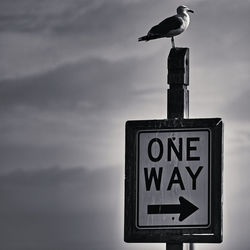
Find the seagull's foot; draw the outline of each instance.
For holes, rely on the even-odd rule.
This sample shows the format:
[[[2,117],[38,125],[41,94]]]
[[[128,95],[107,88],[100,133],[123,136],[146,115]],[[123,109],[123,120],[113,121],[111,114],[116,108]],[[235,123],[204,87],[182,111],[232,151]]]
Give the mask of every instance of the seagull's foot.
[[[176,48],[175,47],[174,37],[171,37],[171,40],[172,48]]]

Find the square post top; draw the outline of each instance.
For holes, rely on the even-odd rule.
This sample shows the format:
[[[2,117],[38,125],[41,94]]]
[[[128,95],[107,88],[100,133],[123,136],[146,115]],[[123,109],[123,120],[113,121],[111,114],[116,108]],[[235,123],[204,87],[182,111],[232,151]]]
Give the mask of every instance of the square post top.
[[[184,84],[184,86],[190,85],[189,84],[189,48],[172,48],[170,51],[168,58],[168,84],[170,85],[170,89],[172,86],[173,88],[178,87],[182,88]]]

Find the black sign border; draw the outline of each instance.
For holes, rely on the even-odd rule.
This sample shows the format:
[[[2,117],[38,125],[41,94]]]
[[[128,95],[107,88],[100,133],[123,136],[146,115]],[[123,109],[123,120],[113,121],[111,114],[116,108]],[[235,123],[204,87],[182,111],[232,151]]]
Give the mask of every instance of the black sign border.
[[[125,207],[124,240],[127,242],[157,242],[178,243],[182,242],[205,243],[217,243],[222,242],[222,176],[223,154],[223,124],[221,118],[210,118],[206,119],[181,119],[126,121],[125,164]],[[137,150],[136,143],[138,131],[145,130],[155,130],[186,129],[202,129],[200,128],[210,129],[211,133],[211,206],[211,222],[209,227],[205,228],[201,228],[197,227],[193,228],[185,228],[157,229],[153,228],[145,229],[138,228],[136,225],[136,170],[137,166],[136,151]]]

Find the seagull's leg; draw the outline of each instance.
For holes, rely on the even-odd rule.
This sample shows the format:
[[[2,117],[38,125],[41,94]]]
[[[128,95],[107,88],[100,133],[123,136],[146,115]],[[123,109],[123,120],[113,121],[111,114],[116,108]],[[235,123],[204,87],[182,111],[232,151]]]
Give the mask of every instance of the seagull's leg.
[[[174,37],[171,37],[171,40],[172,48],[176,48],[175,47]]]

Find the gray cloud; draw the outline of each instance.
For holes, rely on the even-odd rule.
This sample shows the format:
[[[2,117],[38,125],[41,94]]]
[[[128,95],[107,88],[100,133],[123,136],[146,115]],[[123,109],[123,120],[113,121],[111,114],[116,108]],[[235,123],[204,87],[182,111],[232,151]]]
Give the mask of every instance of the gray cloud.
[[[56,1],[58,0],[50,1],[46,0],[41,2],[42,1],[31,1],[27,0],[15,1],[10,1],[2,0],[1,3],[1,9],[0,13],[1,21],[0,30],[4,31],[21,32],[40,32],[54,27],[54,26],[69,22],[75,18],[79,13],[85,13],[97,5],[97,1],[64,1]]]
[[[101,109],[105,102],[111,102],[117,98],[117,94],[121,98],[124,93],[129,91],[130,87],[130,78],[133,73],[133,62],[129,63],[111,63],[97,59],[93,59],[86,62],[70,65],[66,65],[51,72],[49,72],[43,75],[38,75],[33,77],[29,77],[18,80],[7,80],[1,82],[0,97],[1,106],[6,107],[16,105],[25,105],[40,108],[53,108],[53,106],[64,108],[70,107],[74,108],[81,102],[83,102],[82,108],[92,108],[90,107]],[[125,75],[127,79],[125,83]]]
[[[152,63],[165,59],[160,54],[158,59],[150,59],[150,61],[143,59],[133,59],[129,58],[116,62],[112,62],[102,59],[92,59],[72,64],[67,64],[43,74],[16,79],[2,80],[0,83],[0,103],[2,108],[0,112],[8,114],[11,110],[21,106],[37,110],[47,110],[51,112],[62,110],[69,111],[73,110],[82,114],[89,114],[92,112],[101,112],[111,110],[119,112],[139,103],[145,96],[149,96],[160,91],[161,84],[158,76],[153,74]],[[145,71],[142,75],[141,71],[142,67]],[[164,66],[158,70],[164,69]]]
[[[249,111],[250,101],[250,89],[245,89],[245,91],[243,93],[241,92],[232,100],[228,103],[226,105],[225,103],[224,112],[228,118],[229,119],[237,120],[242,122],[245,121],[249,121],[250,119]]]
[[[24,0],[16,2],[17,1],[5,1],[7,0],[1,2],[1,9],[0,13],[1,21],[0,30],[10,32],[29,32],[34,33],[45,32],[60,33],[64,35],[69,33],[75,35],[80,34],[84,36],[99,36],[104,41],[111,37],[118,33],[122,36],[127,35],[131,35],[131,31],[133,31],[135,27],[130,26],[132,29],[127,29],[128,25],[138,18],[142,15],[142,9],[145,9],[150,6],[149,1],[119,1],[119,2],[111,0],[107,1],[79,1],[75,0],[71,1],[59,1],[55,0],[51,1],[46,0],[42,2],[38,1],[32,1]]]
[[[3,154],[0,160],[1,169],[15,168],[16,163],[22,167],[29,168],[39,162],[39,166],[72,164],[77,165],[85,162],[96,165],[95,161],[99,161],[98,165],[109,161],[110,165],[113,158],[122,159],[122,152],[117,152],[118,146],[123,149],[123,128],[128,110],[137,106],[142,111],[140,115],[150,108],[155,109],[162,101],[155,95],[160,92],[160,83],[151,71],[150,64],[146,61],[140,61],[147,73],[141,76],[138,60],[127,59],[116,63],[98,59],[66,65],[48,73],[14,80],[2,80],[0,90],[0,112],[2,120],[0,127],[0,147]],[[108,142],[109,147],[105,146]],[[145,109],[147,105],[151,106]]]
[[[238,5],[232,1],[228,2],[228,1],[210,2],[204,1],[197,4],[197,13],[193,16],[190,28],[192,34],[186,34],[193,36],[192,40],[192,44],[194,44],[193,50],[201,52],[196,54],[203,57],[203,61],[200,56],[199,60],[204,62],[204,64],[211,66],[222,67],[227,65],[227,61],[232,63],[239,60],[248,61],[249,63],[249,54],[246,49],[250,37],[249,34],[250,29],[248,24],[249,20],[248,15],[250,8],[248,1],[243,1]]]
[[[85,58],[107,55],[111,52],[116,56],[120,53],[124,54],[122,47],[130,47],[127,42],[132,37],[135,31],[134,21],[138,18],[136,10],[140,10],[140,3],[121,1],[118,3],[110,1],[52,1],[19,1],[16,5],[16,1],[3,1],[0,16],[2,19],[2,31],[0,35],[0,45],[3,49],[1,54],[2,60],[0,66],[1,78],[15,78],[20,76],[40,73],[65,63],[77,62]],[[114,50],[114,45],[119,47]]]
[[[128,55],[133,58],[142,56],[152,50],[152,45],[136,44],[137,37],[147,32],[150,27],[175,11],[176,1],[158,2],[153,4],[149,1],[104,1],[53,1],[21,1],[16,4],[12,1],[4,1],[2,11],[3,25],[5,30],[0,37],[0,46],[4,49],[2,55],[2,62],[0,66],[0,70],[2,77],[8,78],[22,75],[33,74],[46,71],[64,63],[77,62],[83,58],[96,57],[117,58],[121,60]],[[187,32],[177,38],[177,45],[189,44],[192,51],[196,52],[192,54],[193,62],[197,65],[206,60],[206,65],[217,66],[226,61],[238,59],[248,60],[246,49],[249,38],[249,32],[242,32],[249,30],[247,14],[249,9],[247,2],[243,1],[237,6],[233,3],[228,4],[228,1],[221,1],[217,3],[202,1],[197,1],[192,4],[196,12],[192,17],[191,24]],[[164,40],[158,43],[154,43],[154,47],[159,48]],[[24,28],[18,26],[27,26],[25,32],[21,32]],[[25,21],[18,20],[20,15]],[[169,48],[171,42],[167,41]],[[29,26],[34,27],[29,31]],[[24,62],[23,58],[28,58]]]
[[[16,250],[25,249],[73,249],[108,249],[106,248],[115,249],[117,242],[116,238],[122,236],[117,234],[117,228],[120,223],[119,219],[120,211],[121,182],[118,169],[107,169],[96,171],[88,171],[80,167],[67,169],[55,168],[49,168],[45,170],[28,171],[18,170],[8,174],[0,176],[0,188],[2,205],[0,209],[0,213],[1,223],[0,227],[1,237],[1,248],[6,249]]]

